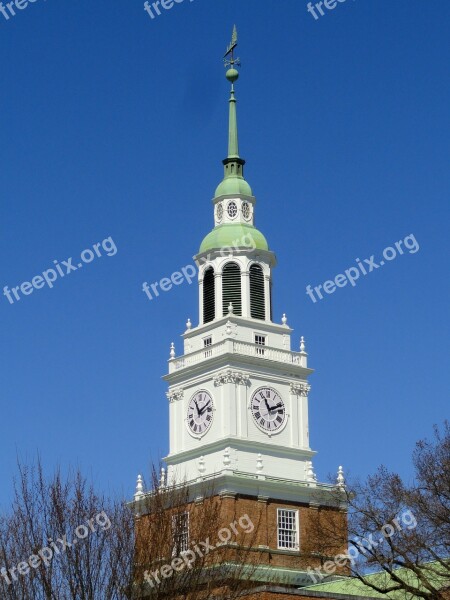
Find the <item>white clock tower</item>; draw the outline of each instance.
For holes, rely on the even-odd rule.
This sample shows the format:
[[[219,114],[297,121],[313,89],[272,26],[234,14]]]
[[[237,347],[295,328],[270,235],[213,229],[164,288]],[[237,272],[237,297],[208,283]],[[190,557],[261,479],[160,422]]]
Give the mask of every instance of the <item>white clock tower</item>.
[[[179,353],[172,342],[167,376],[170,423],[170,449],[158,486],[162,491],[187,487],[189,498],[181,510],[184,541],[190,540],[192,522],[203,515],[201,507],[206,496],[216,497],[224,525],[243,515],[259,525],[246,560],[248,565],[257,567],[251,579],[262,584],[276,580],[293,589],[311,584],[310,570],[346,549],[347,527],[344,476],[340,466],[336,484],[318,483],[313,468],[314,451],[310,447],[308,420],[309,368],[303,336],[292,348],[292,331],[284,314],[277,324],[272,318],[272,271],[277,261],[264,236],[255,226],[256,200],[244,175],[245,161],[239,156],[235,91],[234,87],[239,75],[234,57],[237,36],[235,31],[227,53],[227,78],[230,83],[228,156],[224,161],[224,177],[215,192],[213,202],[214,228],[203,240],[195,259],[198,265],[199,319],[195,327],[188,318],[183,338],[183,349]],[[147,518],[144,499],[155,491],[145,492],[139,475],[136,489],[134,507],[138,519]],[[331,526],[332,535],[318,535],[316,529],[323,516]],[[345,574],[346,567],[339,567],[338,572]],[[149,543],[144,535],[142,547]]]
[[[213,200],[214,228],[204,239],[195,258],[199,268],[199,321],[196,327],[188,319],[182,354],[178,355],[172,343],[167,380],[170,417],[170,452],[166,458],[168,483],[185,480],[189,485],[213,479],[218,492],[280,499],[289,502],[310,503],[313,492],[319,487],[325,492],[333,487],[317,483],[312,464],[315,452],[310,447],[308,421],[309,370],[303,337],[292,349],[292,331],[284,314],[279,324],[272,320],[272,271],[277,260],[263,234],[255,228],[256,200],[244,176],[244,160],[239,156],[236,108],[234,85],[238,77],[232,50],[227,78],[230,82],[228,155],[224,162],[224,178],[217,188]]]

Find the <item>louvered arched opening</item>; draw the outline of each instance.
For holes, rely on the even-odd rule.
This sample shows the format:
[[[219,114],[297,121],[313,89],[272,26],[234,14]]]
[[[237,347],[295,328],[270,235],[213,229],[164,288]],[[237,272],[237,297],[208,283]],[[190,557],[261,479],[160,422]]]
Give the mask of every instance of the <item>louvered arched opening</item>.
[[[203,322],[207,323],[214,320],[215,316],[215,277],[213,268],[211,267],[206,269],[203,280]]]
[[[231,301],[234,314],[242,316],[241,280],[241,273],[238,264],[234,263],[227,263],[223,269],[222,278],[223,300],[223,315],[228,314],[228,308]]]
[[[258,265],[254,264],[250,266],[250,312],[252,318],[264,320],[265,318],[265,304],[264,281],[264,276],[262,268]]]

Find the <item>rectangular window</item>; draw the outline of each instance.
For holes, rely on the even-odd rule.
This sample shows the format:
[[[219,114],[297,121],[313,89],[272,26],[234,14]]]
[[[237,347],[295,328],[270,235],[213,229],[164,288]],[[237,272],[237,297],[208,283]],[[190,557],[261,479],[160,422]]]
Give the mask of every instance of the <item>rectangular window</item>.
[[[293,510],[277,509],[277,523],[278,545],[278,549],[295,550],[299,550],[299,533],[298,510]]]
[[[179,556],[180,553],[188,550],[189,542],[189,512],[185,512],[172,516],[172,524],[173,546],[173,556]]]
[[[264,356],[265,353],[264,346],[266,346],[267,336],[259,334],[255,334],[256,355],[260,356]]]
[[[210,336],[203,339],[204,344],[204,348],[209,348],[211,345],[212,347],[212,336]],[[205,351],[205,358],[211,357],[212,355],[212,351],[213,350],[209,349]]]

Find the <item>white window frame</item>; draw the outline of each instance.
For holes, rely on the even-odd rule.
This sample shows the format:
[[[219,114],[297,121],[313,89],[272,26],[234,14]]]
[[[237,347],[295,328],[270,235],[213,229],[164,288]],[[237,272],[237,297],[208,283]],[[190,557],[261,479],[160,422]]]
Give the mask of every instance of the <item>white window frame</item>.
[[[177,556],[181,553],[187,551],[189,547],[190,535],[189,528],[190,520],[190,516],[188,511],[183,512],[172,515],[172,531],[173,545],[172,556]],[[184,531],[180,532],[177,531],[178,527],[177,520],[181,517],[185,518],[185,527]]]
[[[204,354],[205,358],[208,358],[212,356],[212,351],[211,347],[213,343],[213,339],[211,335],[204,338],[203,339],[203,347],[205,348],[205,352]]]
[[[300,547],[299,538],[300,538],[299,525],[299,511],[296,509],[291,509],[277,508],[277,547],[279,550],[292,551],[298,551]],[[280,527],[280,519],[281,513],[290,513],[294,515],[294,520],[295,530]],[[281,541],[280,536],[282,529],[287,532],[294,531],[295,535],[295,542],[293,546],[282,545]]]
[[[265,352],[264,348],[268,346],[268,338],[267,334],[257,333],[259,332],[254,332],[254,334],[255,354],[258,356],[264,356]],[[264,340],[264,343],[259,343],[256,338],[260,338]]]

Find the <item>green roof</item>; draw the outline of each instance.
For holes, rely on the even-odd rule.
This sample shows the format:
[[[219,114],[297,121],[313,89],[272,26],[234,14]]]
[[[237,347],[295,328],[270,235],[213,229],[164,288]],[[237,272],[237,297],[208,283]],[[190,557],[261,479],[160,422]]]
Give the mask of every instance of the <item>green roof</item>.
[[[241,247],[253,248],[268,251],[269,249],[267,241],[263,234],[253,226],[241,223],[227,224],[216,226],[203,240],[200,247],[199,253],[226,248]]]
[[[215,198],[225,195],[243,195],[252,196],[252,190],[250,186],[246,180],[242,177],[234,177],[230,176],[225,178],[219,185],[216,189],[215,194]]]
[[[303,590],[307,590],[354,596],[377,598],[390,598],[394,600],[406,600],[419,597],[415,595],[401,590],[394,591],[384,594],[378,592],[355,577],[345,577],[335,580],[304,587]],[[450,583],[447,571],[437,562],[430,563],[424,563],[421,568],[425,576],[432,584],[437,589],[449,587]],[[378,587],[383,588],[395,583],[391,579],[387,572],[382,571],[367,575],[365,579]],[[404,568],[400,568],[395,570],[396,575],[412,587],[419,589],[424,589],[419,582],[418,578],[410,569]]]

